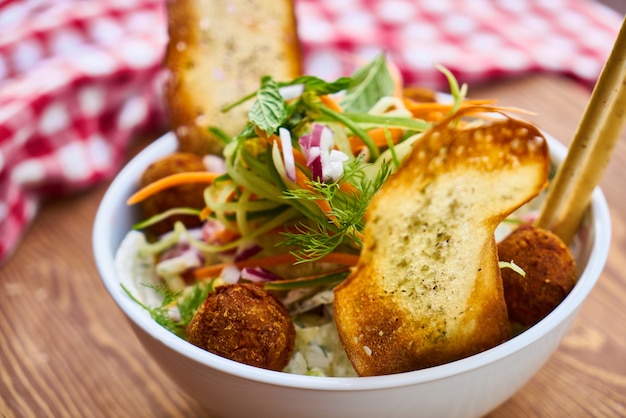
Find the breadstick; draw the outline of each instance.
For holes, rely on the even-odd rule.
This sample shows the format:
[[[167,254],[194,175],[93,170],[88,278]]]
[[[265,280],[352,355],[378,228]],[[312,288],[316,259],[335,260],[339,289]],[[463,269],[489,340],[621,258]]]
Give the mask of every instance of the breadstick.
[[[596,84],[580,124],[569,148],[568,155],[558,170],[535,225],[551,231],[567,243],[571,242],[590,200],[592,192],[599,182],[607,165],[626,118],[626,19],[619,33],[616,42]]]

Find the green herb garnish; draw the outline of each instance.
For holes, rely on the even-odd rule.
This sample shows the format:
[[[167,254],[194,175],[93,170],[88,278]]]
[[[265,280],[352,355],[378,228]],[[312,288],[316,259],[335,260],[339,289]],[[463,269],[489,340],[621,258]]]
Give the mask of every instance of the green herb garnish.
[[[209,292],[213,290],[210,282],[198,282],[192,287],[183,292],[172,293],[165,285],[153,286],[155,285],[146,285],[163,297],[161,304],[157,307],[151,307],[143,303],[137,298],[123,285],[121,285],[125,293],[136,303],[146,310],[150,315],[158,324],[180,337],[186,340],[186,329],[201,303],[205,300]],[[175,319],[170,313],[173,308],[178,309],[179,319]]]
[[[276,131],[287,115],[287,110],[286,105],[280,93],[278,84],[269,76],[262,77],[261,87],[256,94],[256,99],[252,107],[249,112],[249,121],[267,133],[272,133]]]
[[[366,177],[363,169],[366,165],[356,158],[345,167],[344,175],[335,182],[327,183],[310,181],[310,189],[285,190],[284,194],[287,199],[306,200],[310,201],[323,199],[329,202],[332,211],[327,214],[320,214],[309,219],[313,221],[313,225],[303,222],[298,225],[296,233],[284,232],[285,240],[281,245],[294,246],[298,249],[292,252],[300,262],[318,260],[331,252],[347,240],[358,247],[362,246],[361,237],[364,226],[364,215],[371,198],[386,180],[390,172],[388,164],[383,164],[374,179],[370,180]],[[352,187],[352,191],[342,191],[342,186],[348,182]],[[329,218],[334,220],[329,223]]]

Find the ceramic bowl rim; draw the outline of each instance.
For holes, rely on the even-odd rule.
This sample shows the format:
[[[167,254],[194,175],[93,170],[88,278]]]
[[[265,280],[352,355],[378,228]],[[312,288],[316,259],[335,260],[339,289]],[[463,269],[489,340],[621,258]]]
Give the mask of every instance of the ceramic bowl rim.
[[[491,349],[451,363],[420,370],[385,376],[365,377],[322,377],[297,375],[260,369],[223,358],[196,347],[177,337],[154,322],[147,313],[128,297],[121,289],[114,267],[114,254],[109,245],[111,232],[109,215],[133,189],[128,179],[138,179],[141,171],[157,157],[175,150],[175,136],[170,132],[150,144],[126,165],[115,178],[105,193],[95,217],[93,233],[93,247],[96,264],[103,283],[115,303],[136,326],[172,350],[209,368],[252,381],[285,387],[326,391],[357,391],[396,388],[426,383],[459,375],[504,359],[522,350],[552,331],[577,312],[584,300],[595,285],[605,265],[610,245],[611,222],[608,206],[602,191],[598,188],[594,190],[590,204],[593,217],[594,243],[587,265],[574,289],[560,305],[544,319],[523,333]],[[566,153],[566,147],[545,133],[553,156],[562,161]]]

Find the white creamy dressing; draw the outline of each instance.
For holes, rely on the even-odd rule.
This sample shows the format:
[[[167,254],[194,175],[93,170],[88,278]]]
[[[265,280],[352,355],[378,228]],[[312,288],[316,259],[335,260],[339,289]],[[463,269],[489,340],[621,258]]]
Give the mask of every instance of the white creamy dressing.
[[[345,352],[340,341],[334,321],[311,315],[306,315],[295,319],[296,339],[295,348],[290,361],[284,371],[290,373],[307,375],[328,376],[357,376]],[[141,250],[147,243],[145,236],[142,232],[132,230],[128,233],[116,252],[115,265],[121,284],[127,288],[133,296],[146,305],[152,307],[161,306],[162,298],[152,287],[160,285],[160,279],[156,272],[157,267],[154,256],[150,254],[146,255]],[[308,303],[298,305],[296,309],[300,311],[309,308],[308,304],[318,305],[332,303],[332,292],[322,292],[310,299]]]
[[[115,266],[120,282],[130,293],[147,306],[154,307],[160,306],[163,299],[152,287],[159,285],[160,281],[156,273],[154,256],[143,254],[141,250],[147,243],[145,235],[139,231],[131,230],[127,234],[117,250],[115,258]]]
[[[284,371],[289,373],[322,376],[337,376],[342,377],[357,376],[355,371],[342,346],[334,321],[331,320],[320,325],[309,325],[304,327],[296,322],[296,343],[294,352],[289,363]]]

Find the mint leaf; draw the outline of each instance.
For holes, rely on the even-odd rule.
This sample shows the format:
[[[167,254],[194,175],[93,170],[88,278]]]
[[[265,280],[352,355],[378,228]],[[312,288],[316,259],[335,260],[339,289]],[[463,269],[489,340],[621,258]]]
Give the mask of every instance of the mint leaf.
[[[256,93],[256,99],[251,108],[248,115],[250,122],[257,126],[268,134],[275,132],[287,116],[287,110],[286,105],[280,93],[278,84],[269,76],[264,76],[261,81],[261,87]]]
[[[354,81],[347,87],[346,95],[342,100],[340,104],[342,108],[345,112],[366,113],[380,98],[392,95],[394,90],[394,83],[387,66],[384,54],[380,54],[379,56],[366,66],[356,71],[351,78]]]

